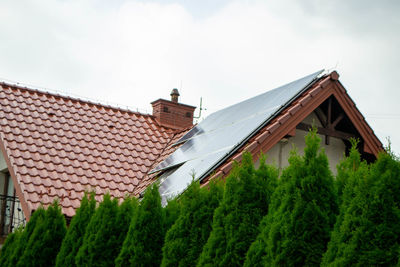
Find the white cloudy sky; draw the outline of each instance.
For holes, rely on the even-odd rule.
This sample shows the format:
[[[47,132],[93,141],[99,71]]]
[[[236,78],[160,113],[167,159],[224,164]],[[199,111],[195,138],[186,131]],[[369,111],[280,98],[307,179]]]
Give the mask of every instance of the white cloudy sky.
[[[168,98],[172,88],[179,88],[182,102],[197,106],[201,96],[208,114],[221,108],[253,96],[321,69],[336,69],[341,75],[340,79],[380,139],[386,144],[386,137],[390,136],[394,151],[400,152],[400,128],[399,91],[400,77],[400,1],[298,0],[245,1],[211,0],[193,1],[187,0],[117,1],[97,0],[1,0],[0,5],[0,78],[99,100],[151,111],[150,102],[159,98]]]

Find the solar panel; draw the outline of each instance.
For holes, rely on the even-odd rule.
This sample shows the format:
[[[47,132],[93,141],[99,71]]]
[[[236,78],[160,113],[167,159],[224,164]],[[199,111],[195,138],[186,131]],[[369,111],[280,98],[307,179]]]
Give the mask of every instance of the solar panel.
[[[201,179],[207,176],[219,162],[223,160],[241,146],[239,145],[246,141],[258,130],[274,117],[276,113],[289,104],[311,84],[323,71],[319,71],[288,84],[254,97],[216,112],[210,115],[196,126],[180,139],[177,143],[185,142],[173,153],[165,160],[153,169],[150,173],[169,170],[160,177],[160,192],[164,198],[176,195],[182,192],[193,179]]]

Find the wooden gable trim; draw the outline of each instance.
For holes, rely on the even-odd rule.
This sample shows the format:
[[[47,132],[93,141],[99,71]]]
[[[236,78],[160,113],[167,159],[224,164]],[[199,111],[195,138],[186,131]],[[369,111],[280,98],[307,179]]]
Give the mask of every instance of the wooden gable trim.
[[[10,158],[8,157],[7,150],[4,143],[3,138],[4,140],[3,135],[1,139],[0,137],[0,149],[3,156],[6,162],[7,167],[14,184],[15,190],[18,197],[20,201],[22,209],[26,219],[26,221],[29,221],[31,214],[31,210],[28,205],[26,201],[17,178],[16,172],[14,170],[13,165],[11,162]]]
[[[356,107],[354,102],[346,92],[346,91],[342,84],[338,81],[333,84],[334,90],[333,94],[345,112],[347,116],[348,116],[359,133],[364,141],[364,151],[371,154],[377,156],[379,152],[383,150],[383,145],[376,136],[373,131],[371,127],[370,127],[361,113]]]
[[[377,156],[379,152],[383,150],[383,146],[354,104],[344,88],[338,80],[339,75],[335,71],[326,77],[322,78],[301,96],[265,127],[260,130],[258,134],[247,142],[247,144],[232,157],[220,166],[213,175],[204,179],[202,183],[207,184],[209,180],[219,177],[225,177],[231,169],[233,160],[240,161],[243,151],[247,151],[252,154],[254,161],[258,160],[261,153],[265,153],[283,138],[288,135],[293,137],[297,125],[301,123],[309,114],[315,110],[327,99],[333,95],[341,106],[346,114],[354,125],[364,142],[364,151]]]
[[[357,138],[357,136],[353,134],[340,131],[333,129],[326,128],[322,127],[317,127],[317,132],[322,135],[324,135],[327,137],[326,140],[326,145],[329,145],[329,137],[335,137],[341,139]],[[296,127],[296,129],[299,129],[305,131],[309,131],[311,128],[312,130],[312,125],[300,122]]]

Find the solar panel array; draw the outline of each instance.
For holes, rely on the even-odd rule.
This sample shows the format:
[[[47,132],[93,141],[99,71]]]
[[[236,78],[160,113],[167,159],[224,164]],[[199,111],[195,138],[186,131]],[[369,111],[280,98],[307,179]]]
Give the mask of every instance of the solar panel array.
[[[202,179],[211,173],[218,164],[240,147],[240,144],[246,141],[256,132],[272,119],[280,110],[290,103],[309,86],[323,71],[319,71],[310,75],[280,87],[231,106],[211,114],[197,125],[176,143],[184,143],[165,160],[153,169],[152,173],[160,171],[164,171],[160,178],[160,193],[164,199],[177,195],[184,191],[189,183],[194,179]]]

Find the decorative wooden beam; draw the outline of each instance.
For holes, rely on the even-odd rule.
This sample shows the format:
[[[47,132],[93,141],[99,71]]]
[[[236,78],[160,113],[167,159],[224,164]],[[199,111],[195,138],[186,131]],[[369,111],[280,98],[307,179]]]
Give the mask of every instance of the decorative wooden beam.
[[[344,114],[342,112],[335,120],[331,125],[331,128],[334,129],[340,121],[344,118]]]
[[[328,100],[328,105],[327,118],[326,125],[329,125],[331,123],[332,111],[332,99],[331,96]]]
[[[317,117],[323,126],[323,127],[327,127],[326,122],[326,117],[324,113],[323,112],[319,106],[315,111]]]
[[[326,126],[327,124],[326,128],[333,130],[331,126],[332,112],[332,98],[331,96],[328,100],[328,106],[327,117]],[[329,136],[327,135],[325,135],[325,141],[326,145],[329,145]]]
[[[335,130],[333,129],[318,127],[317,126],[317,130],[319,134],[324,135],[328,137],[334,137],[346,140],[357,137],[357,136],[353,134]],[[306,131],[308,131],[313,128],[312,127],[311,125],[304,123],[300,123],[295,127],[298,129]]]

